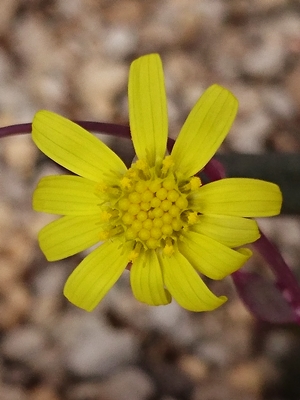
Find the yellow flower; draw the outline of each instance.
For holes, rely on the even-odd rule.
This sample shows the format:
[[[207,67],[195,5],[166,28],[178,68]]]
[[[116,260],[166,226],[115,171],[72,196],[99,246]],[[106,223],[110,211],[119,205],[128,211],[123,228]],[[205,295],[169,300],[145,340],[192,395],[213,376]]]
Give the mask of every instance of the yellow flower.
[[[39,149],[59,164],[78,175],[49,176],[41,179],[33,197],[33,209],[63,216],[43,228],[39,235],[39,243],[48,260],[52,261],[65,258],[104,241],[81,262],[67,280],[64,290],[65,296],[78,307],[91,311],[101,300],[118,279],[128,264],[132,263],[130,274],[131,287],[136,298],[142,302],[152,305],[168,304],[173,297],[182,307],[194,311],[212,310],[224,303],[226,296],[217,297],[210,291],[201,278],[199,273],[216,280],[221,279],[239,269],[251,255],[250,249],[233,249],[259,239],[257,223],[252,218],[279,214],[282,200],[279,188],[274,184],[258,180],[237,178],[225,179],[202,185],[200,179],[194,175],[203,168],[215,153],[227,134],[236,115],[238,104],[234,96],[227,90],[217,85],[211,86],[196,103],[183,126],[170,155],[165,155],[168,131],[166,98],[161,60],[156,53],[136,59],[131,65],[129,77],[129,99],[130,127],[137,159],[128,170],[122,160],[100,140],[76,124],[52,112],[39,111],[34,118],[32,136]]]

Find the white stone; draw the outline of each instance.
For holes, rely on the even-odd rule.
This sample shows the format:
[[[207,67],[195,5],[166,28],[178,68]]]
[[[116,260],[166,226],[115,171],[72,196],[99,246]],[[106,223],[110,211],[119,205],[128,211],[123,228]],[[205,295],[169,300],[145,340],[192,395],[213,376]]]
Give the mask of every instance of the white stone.
[[[68,275],[68,271],[64,268],[63,268],[61,264],[57,263],[51,263],[48,268],[44,268],[38,271],[34,279],[34,286],[37,297],[54,296],[62,296],[62,291],[64,283]]]
[[[8,29],[13,18],[14,14],[17,9],[18,5],[19,7],[19,2],[16,0],[1,0],[1,4],[0,23],[0,33],[1,35],[5,34]]]
[[[104,36],[103,45],[104,52],[113,60],[123,59],[135,51],[138,43],[138,39],[133,30],[132,30],[127,27],[115,27],[112,29],[107,29]]]
[[[264,148],[264,144],[268,134],[272,126],[272,120],[264,111],[260,111],[249,115],[249,118],[244,118],[241,120],[236,120],[227,138],[227,139],[231,144],[233,149],[242,153],[261,153]]]
[[[277,116],[284,118],[292,118],[296,113],[296,106],[288,92],[282,88],[274,85],[275,86],[269,86],[262,89],[261,92],[262,100],[265,105],[265,109],[267,109],[271,112]]]
[[[111,376],[107,381],[103,383],[99,389],[100,394],[101,392],[101,397],[106,398],[112,400],[146,400],[153,396],[155,389],[154,385],[150,378],[142,371],[137,368],[130,367],[121,371],[116,374]]]
[[[84,2],[81,1],[83,0],[57,0],[56,5],[58,12],[62,13],[65,17],[69,18],[73,18],[77,17],[80,18],[81,13],[85,12],[84,11]]]
[[[201,329],[195,325],[190,317],[189,313],[180,306],[173,300],[169,305],[156,307],[149,307],[147,311],[148,311],[148,328],[157,330],[166,333],[171,336],[174,340],[182,345],[192,344],[197,338]]]
[[[41,352],[45,349],[47,343],[44,333],[34,326],[27,325],[23,327],[16,328],[8,333],[4,338],[2,342],[2,351],[5,356],[13,360],[28,362],[38,357]]]
[[[122,64],[109,61],[99,58],[93,58],[92,61],[88,61],[84,64],[83,64],[78,72],[78,78],[76,82],[78,86],[78,95],[83,105],[83,111],[86,107],[86,114],[104,120],[108,120],[112,119],[114,110],[113,103],[114,97],[126,87],[127,83],[128,67]]]
[[[56,330],[57,339],[62,349],[62,356],[65,361],[66,368],[74,374],[82,377],[103,376],[107,374],[116,368],[135,361],[137,356],[137,339],[133,334],[123,330],[116,330],[109,327],[102,318],[93,314],[89,314],[84,311],[78,310],[74,310],[63,317]]]
[[[277,34],[273,28],[264,33],[261,28],[260,34],[257,38],[257,44],[250,45],[249,44],[242,61],[242,68],[245,73],[255,77],[269,78],[277,75],[282,72],[285,65],[285,59],[287,51],[281,36]]]
[[[21,388],[10,385],[1,384],[1,395],[0,399],[3,400],[27,400],[28,398],[24,390],[21,389]]]
[[[21,175],[25,176],[31,173],[34,166],[36,162],[38,154],[38,149],[33,145],[31,137],[28,135],[19,135],[21,136],[3,138],[1,143],[3,147],[3,158],[9,166]]]

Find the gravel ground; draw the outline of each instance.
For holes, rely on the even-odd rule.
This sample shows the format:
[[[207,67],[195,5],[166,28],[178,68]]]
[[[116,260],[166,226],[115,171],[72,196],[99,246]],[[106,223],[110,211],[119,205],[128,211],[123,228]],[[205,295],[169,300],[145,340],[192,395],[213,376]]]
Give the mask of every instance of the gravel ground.
[[[36,237],[39,230],[53,217],[31,211],[31,194],[40,176],[62,172],[59,168],[41,154],[33,145],[29,135],[1,139],[0,156],[0,400],[299,400],[300,334],[296,326],[274,326],[256,321],[242,305],[236,294],[230,279],[214,284],[213,290],[229,295],[229,302],[216,312],[196,314],[185,311],[176,304],[154,308],[138,303],[131,294],[127,271],[94,312],[89,313],[76,309],[63,298],[62,287],[68,275],[82,258],[82,254],[60,262],[48,263],[38,248]],[[128,124],[127,79],[130,62],[139,55],[159,51],[163,60],[167,87],[171,136],[175,137],[190,109],[207,86],[216,82],[227,87],[238,97],[240,104],[238,117],[221,151],[229,154],[235,152],[253,154],[288,152],[300,153],[300,4],[298,0],[149,0],[0,0],[0,126],[30,121],[37,110],[46,108],[73,119],[87,119]],[[286,259],[299,277],[300,233],[300,219],[297,215],[283,216],[261,221],[261,227],[277,243]],[[130,144],[105,137],[106,141],[129,161],[132,156]],[[247,268],[267,274],[266,267],[259,256],[254,256]]]

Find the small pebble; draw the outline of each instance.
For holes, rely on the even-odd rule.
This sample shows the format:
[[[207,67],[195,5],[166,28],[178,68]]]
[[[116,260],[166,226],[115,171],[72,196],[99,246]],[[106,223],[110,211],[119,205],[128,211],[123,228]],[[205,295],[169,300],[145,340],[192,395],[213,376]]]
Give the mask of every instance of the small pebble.
[[[29,134],[0,140],[0,400],[147,400],[151,399],[172,400],[261,400],[263,389],[268,386],[274,390],[274,397],[290,398],[290,393],[299,393],[298,338],[294,333],[295,327],[265,325],[257,322],[240,301],[230,278],[219,282],[208,282],[213,291],[228,296],[228,302],[219,309],[208,313],[195,313],[184,310],[174,301],[169,306],[151,307],[136,301],[130,287],[130,274],[127,270],[93,313],[87,313],[70,304],[63,296],[62,289],[67,276],[88,252],[53,263],[47,261],[39,248],[37,239],[39,230],[58,216],[32,211],[32,193],[41,176],[69,173],[44,156],[34,145]],[[128,124],[127,80],[130,63],[135,58],[149,52],[159,52],[163,60],[169,117],[169,136],[176,137],[193,105],[208,86],[216,82],[231,90],[239,101],[238,115],[221,150],[245,153],[284,152],[299,153],[300,65],[300,17],[295,1],[281,0],[255,0],[251,2],[235,0],[174,0],[146,2],[135,0],[110,1],[88,0],[25,1],[2,0],[0,20],[0,126],[30,122],[38,109],[49,109],[72,119],[92,120]],[[260,227],[279,247],[295,273],[299,276],[299,222],[296,216],[259,219]],[[129,164],[135,155],[117,139],[102,135],[101,139],[121,154],[120,147]],[[255,254],[245,268],[267,275],[269,267]]]
[[[138,354],[138,344],[137,339],[132,333],[121,330],[121,331],[111,328],[105,324],[104,320],[86,312],[74,311],[64,315],[57,327],[56,333],[58,342],[62,349],[62,355],[68,370],[75,375],[85,378],[100,376],[105,376],[118,367],[135,362]]]

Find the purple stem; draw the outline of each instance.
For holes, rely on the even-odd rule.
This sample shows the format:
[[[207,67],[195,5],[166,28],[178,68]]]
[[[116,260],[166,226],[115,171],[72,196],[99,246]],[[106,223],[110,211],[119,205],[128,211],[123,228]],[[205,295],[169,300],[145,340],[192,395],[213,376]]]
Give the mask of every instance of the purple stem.
[[[89,131],[108,134],[129,139],[131,138],[130,128],[128,126],[110,123],[106,123],[87,121],[73,121],[77,124]]]
[[[24,134],[31,133],[31,128],[32,124],[30,123],[23,123],[25,124],[20,124],[7,126],[3,127],[0,128],[0,138],[1,138],[14,135]]]
[[[126,138],[131,138],[129,126],[127,126],[116,124],[106,123],[87,121],[73,121],[76,123],[86,129],[95,132],[108,134]],[[4,127],[0,127],[0,138],[14,135],[31,133],[32,127],[32,123],[25,123],[23,124],[12,125]]]
[[[273,272],[277,279],[277,283],[276,285],[282,294],[284,298],[290,305],[296,314],[297,320],[300,324],[300,288],[297,281],[295,276],[286,263],[275,245],[271,243],[267,237],[260,230],[261,236],[255,243],[251,244],[253,248],[262,255],[265,260],[270,266]]]
[[[275,245],[273,245],[260,229],[261,237],[251,246],[258,252],[259,252],[268,264],[273,272],[277,280],[276,285],[280,291],[283,297],[290,305],[294,311],[297,319],[297,322],[300,323],[300,288],[295,276],[283,258]],[[218,180],[226,177],[225,174],[225,170],[223,166],[219,161],[213,159],[205,166],[204,171],[211,181]],[[239,270],[232,275],[239,274]]]
[[[204,172],[211,181],[219,180],[225,178],[226,178],[226,174],[225,169],[221,162],[215,159],[211,159],[206,165],[204,169]]]

